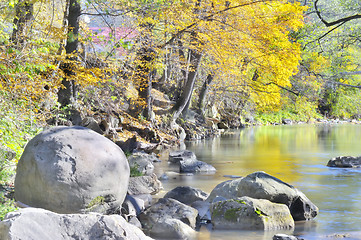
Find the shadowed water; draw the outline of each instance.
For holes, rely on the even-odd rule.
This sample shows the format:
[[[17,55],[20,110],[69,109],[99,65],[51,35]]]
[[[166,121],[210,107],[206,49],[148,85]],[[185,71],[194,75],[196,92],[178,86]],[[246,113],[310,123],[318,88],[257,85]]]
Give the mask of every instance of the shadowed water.
[[[227,132],[220,137],[208,140],[186,143],[187,149],[196,153],[198,159],[213,165],[217,169],[217,173],[210,175],[197,174],[190,176],[182,175],[163,182],[165,192],[177,186],[192,186],[210,192],[218,183],[230,179],[223,175],[235,175],[244,176],[256,171],[264,171],[296,187],[305,193],[307,197],[319,207],[320,211],[318,216],[312,221],[297,223],[295,231],[287,231],[282,233],[292,234],[308,239],[319,239],[327,235],[337,232],[349,232],[360,231],[361,221],[361,169],[339,169],[326,167],[328,160],[336,156],[349,155],[357,156],[361,155],[361,125],[344,124],[336,125],[324,125],[267,126]],[[204,226],[200,230],[199,239],[271,239],[274,234],[282,231],[271,232],[255,231],[215,231]],[[176,166],[163,164],[161,171],[178,170]]]

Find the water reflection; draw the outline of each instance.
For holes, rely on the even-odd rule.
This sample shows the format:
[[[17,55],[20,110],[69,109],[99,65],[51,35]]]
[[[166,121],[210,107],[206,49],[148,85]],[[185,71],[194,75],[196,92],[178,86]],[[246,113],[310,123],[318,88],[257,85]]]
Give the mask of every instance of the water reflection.
[[[336,232],[358,231],[361,224],[361,169],[335,169],[326,167],[327,162],[330,158],[343,155],[361,155],[360,143],[361,129],[359,125],[343,124],[345,125],[305,125],[283,126],[270,126],[250,128],[239,131],[230,131],[220,137],[209,140],[187,143],[187,149],[195,152],[199,160],[209,163],[217,168],[217,174],[205,176],[204,175],[182,176],[164,183],[165,192],[176,186],[187,185],[200,188],[208,192],[219,183],[228,179],[223,175],[239,175],[244,176],[256,171],[264,171],[281,179],[295,186],[305,193],[320,209],[320,213],[314,221],[298,224],[293,234],[299,235],[307,239],[317,239],[325,235]],[[201,228],[200,239],[271,239],[274,233],[235,231],[209,231],[205,228]],[[239,238],[240,234],[244,237]]]

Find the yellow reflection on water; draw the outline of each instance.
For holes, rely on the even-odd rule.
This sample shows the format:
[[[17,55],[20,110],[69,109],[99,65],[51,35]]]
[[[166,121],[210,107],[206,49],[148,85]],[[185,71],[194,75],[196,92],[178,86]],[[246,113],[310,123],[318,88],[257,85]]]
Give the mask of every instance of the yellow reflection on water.
[[[325,165],[329,159],[338,155],[360,155],[361,153],[355,153],[355,148],[354,143],[360,141],[361,129],[351,125],[350,126],[344,125],[339,127],[327,125],[296,125],[292,126],[267,126],[250,128],[239,131],[231,131],[226,133],[220,138],[216,138],[210,143],[205,144],[201,142],[192,144],[190,148],[196,150],[197,156],[202,160],[214,165],[218,170],[218,175],[239,175],[244,176],[255,171],[264,171],[279,178],[284,181],[289,183],[296,182],[301,178],[300,167],[305,164],[320,164]]]

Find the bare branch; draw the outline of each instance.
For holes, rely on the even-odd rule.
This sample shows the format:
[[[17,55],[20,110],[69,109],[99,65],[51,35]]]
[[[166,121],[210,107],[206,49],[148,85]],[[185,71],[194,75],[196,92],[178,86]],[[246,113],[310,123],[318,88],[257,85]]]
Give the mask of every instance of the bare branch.
[[[323,17],[322,17],[317,5],[319,0],[315,0],[314,5],[316,13],[318,17],[322,22],[323,23],[328,27],[334,26],[335,25],[342,24],[355,19],[359,19],[361,18],[361,14],[357,14],[350,16],[342,18],[339,19],[331,22],[326,21]]]

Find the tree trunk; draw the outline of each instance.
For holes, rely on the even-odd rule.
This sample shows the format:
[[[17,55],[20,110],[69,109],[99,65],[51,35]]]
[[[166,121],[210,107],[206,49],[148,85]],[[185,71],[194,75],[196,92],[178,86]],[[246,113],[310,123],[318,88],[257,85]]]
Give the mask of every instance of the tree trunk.
[[[183,111],[187,111],[188,110],[187,106],[190,100],[192,95],[196,78],[197,73],[199,68],[202,56],[197,50],[190,50],[190,68],[191,70],[188,74],[187,80],[184,87],[183,91],[181,95],[173,109],[174,111],[173,117],[173,121],[176,121],[182,113]]]
[[[75,75],[76,62],[77,58],[76,56],[67,57],[67,62],[61,64],[60,68],[64,71],[65,77],[62,82],[63,88],[59,89],[58,94],[58,101],[62,107],[75,103],[77,94],[77,87],[74,81],[69,79]],[[66,54],[76,54],[77,52],[79,42],[78,38],[79,30],[79,19],[81,12],[80,4],[78,0],[69,0],[68,8],[68,26],[66,46],[65,45]]]
[[[199,68],[202,57],[202,54],[196,49],[190,49],[188,53],[188,58],[189,64],[187,64],[187,70],[183,75],[185,76],[184,81],[185,79],[183,90],[180,97],[174,107],[173,122],[177,120],[182,113],[185,115],[189,108],[197,73]],[[200,14],[202,0],[198,0],[195,5],[194,12],[196,14]],[[190,42],[194,44],[197,42],[197,33],[193,31],[190,35]],[[181,47],[179,54],[184,56],[184,53]],[[181,41],[177,41],[180,46],[182,45]]]
[[[198,103],[198,110],[200,115],[204,116],[206,98],[209,88],[210,85],[214,78],[214,75],[210,73],[209,75],[208,73],[206,80],[204,82],[200,91]]]
[[[16,6],[16,11],[15,16],[13,22],[14,26],[10,40],[12,42],[15,44],[22,44],[25,42],[28,28],[31,24],[32,20],[34,19],[33,14],[33,2],[25,1],[27,0],[23,0],[18,2]]]

